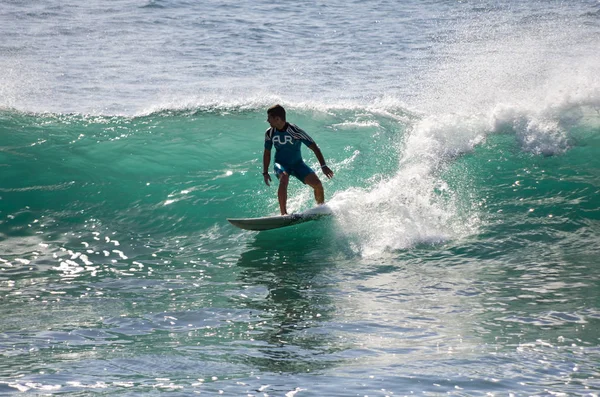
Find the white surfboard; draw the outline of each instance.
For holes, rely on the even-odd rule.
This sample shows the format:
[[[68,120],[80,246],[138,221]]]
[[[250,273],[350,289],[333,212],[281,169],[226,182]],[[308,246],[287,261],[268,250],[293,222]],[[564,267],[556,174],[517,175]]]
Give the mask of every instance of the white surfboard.
[[[248,230],[259,231],[269,230],[289,226],[295,225],[309,221],[315,220],[323,217],[332,215],[331,209],[326,205],[321,205],[299,213],[286,215],[251,218],[228,218],[227,220],[233,225],[242,229]]]

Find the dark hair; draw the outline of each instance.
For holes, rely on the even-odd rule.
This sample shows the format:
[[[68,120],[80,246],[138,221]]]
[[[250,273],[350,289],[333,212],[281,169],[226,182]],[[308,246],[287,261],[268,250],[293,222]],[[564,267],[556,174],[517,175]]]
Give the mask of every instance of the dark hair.
[[[286,111],[281,105],[277,104],[267,109],[267,114],[271,115],[274,117],[278,117],[282,119],[284,121],[286,121]]]

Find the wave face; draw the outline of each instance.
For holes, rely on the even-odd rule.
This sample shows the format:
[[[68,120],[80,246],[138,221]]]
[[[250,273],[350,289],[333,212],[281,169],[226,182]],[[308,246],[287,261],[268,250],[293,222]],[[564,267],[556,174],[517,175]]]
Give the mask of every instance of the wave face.
[[[177,394],[362,395],[422,393],[435,394],[583,394],[598,388],[600,306],[597,264],[600,204],[600,74],[598,2],[402,2],[288,4],[159,1],[123,2],[117,5],[9,2],[0,9],[0,70],[0,355],[0,391],[52,394],[99,392],[136,396],[162,390]],[[238,230],[226,218],[277,214],[277,187],[264,185],[261,174],[266,107],[283,103],[291,121],[306,130],[318,143],[336,176],[328,181],[319,170],[334,217],[261,234]],[[295,179],[290,183],[288,210],[302,211],[315,205],[311,191]],[[306,163],[318,171],[318,160],[304,147]]]
[[[420,244],[454,240],[478,233],[498,221],[498,213],[516,223],[527,225],[534,219],[550,226],[589,216],[597,205],[595,177],[599,162],[595,159],[597,118],[589,104],[581,103],[542,121],[524,110],[498,111],[491,120],[476,114],[466,118],[456,115],[427,116],[415,114],[399,107],[377,108],[289,108],[296,123],[312,133],[339,176],[325,183],[328,200],[338,213],[339,238],[360,241],[349,245],[360,255],[379,254]],[[262,184],[262,144],[265,127],[264,110],[238,107],[167,110],[135,117],[4,113],[0,125],[3,131],[2,162],[4,179],[1,202],[7,235],[27,228],[33,218],[54,234],[53,228],[85,230],[96,222],[114,230],[138,230],[163,236],[196,233],[216,227],[225,236],[234,233],[223,221],[227,216],[260,216],[277,212],[276,190]],[[298,182],[290,186],[290,210],[300,211],[314,205],[311,192]],[[318,162],[305,150],[306,161],[317,170]],[[563,204],[570,202],[582,203],[564,214]],[[498,236],[508,232],[501,226]]]

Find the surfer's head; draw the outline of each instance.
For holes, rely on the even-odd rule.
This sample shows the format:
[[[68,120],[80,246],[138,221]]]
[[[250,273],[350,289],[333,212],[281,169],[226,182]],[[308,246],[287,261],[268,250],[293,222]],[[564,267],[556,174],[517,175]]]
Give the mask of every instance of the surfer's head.
[[[270,126],[275,128],[280,129],[284,127],[286,123],[286,110],[280,105],[278,104],[271,107],[266,111],[268,116],[267,121],[270,125]]]
[[[286,121],[286,111],[281,105],[277,104],[267,109],[267,114],[274,117],[278,117],[282,119],[284,121]]]

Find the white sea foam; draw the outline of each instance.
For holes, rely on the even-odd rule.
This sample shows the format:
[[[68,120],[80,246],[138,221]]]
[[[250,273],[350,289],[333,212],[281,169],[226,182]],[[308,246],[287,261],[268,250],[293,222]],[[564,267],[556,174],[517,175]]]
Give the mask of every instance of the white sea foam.
[[[563,26],[560,20],[551,20],[518,26],[513,22],[507,27],[500,24],[491,28],[482,21],[459,26],[457,37],[443,49],[444,61],[428,70],[420,83],[421,91],[407,104],[418,117],[407,121],[408,128],[400,147],[398,172],[367,189],[349,189],[336,195],[331,204],[345,233],[355,237],[354,248],[363,255],[379,255],[385,251],[405,248],[423,242],[442,241],[466,235],[476,230],[479,221],[475,203],[465,203],[440,179],[440,172],[449,161],[471,151],[491,134],[512,133],[521,149],[536,155],[554,155],[563,153],[570,148],[570,135],[573,128],[580,125],[587,116],[597,120],[600,107],[600,56],[596,50],[597,36],[588,37],[578,26]]]

